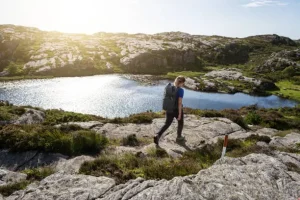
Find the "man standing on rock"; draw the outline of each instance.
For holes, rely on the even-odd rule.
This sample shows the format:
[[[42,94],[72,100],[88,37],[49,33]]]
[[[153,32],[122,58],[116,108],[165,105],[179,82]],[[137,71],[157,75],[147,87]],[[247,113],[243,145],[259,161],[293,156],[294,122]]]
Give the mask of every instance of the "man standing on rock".
[[[172,123],[174,118],[176,118],[178,122],[177,136],[176,141],[179,142],[184,141],[184,137],[182,137],[182,131],[184,122],[183,115],[183,111],[182,100],[184,95],[184,91],[182,87],[183,87],[185,82],[185,78],[182,76],[178,76],[175,80],[173,85],[170,83],[166,86],[164,94],[163,107],[163,108],[166,112],[166,120],[164,125],[156,135],[154,138],[154,142],[157,146],[158,145],[160,137],[169,127]]]

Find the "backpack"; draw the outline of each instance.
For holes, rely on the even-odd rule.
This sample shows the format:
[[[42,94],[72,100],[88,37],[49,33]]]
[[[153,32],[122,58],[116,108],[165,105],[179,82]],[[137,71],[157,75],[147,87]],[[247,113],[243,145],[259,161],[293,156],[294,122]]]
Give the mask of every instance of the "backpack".
[[[177,91],[177,87],[169,83],[165,88],[164,92],[163,105],[163,110],[167,111],[168,112],[174,112],[174,110],[176,110],[178,106],[176,105],[177,103],[177,96],[176,98]]]

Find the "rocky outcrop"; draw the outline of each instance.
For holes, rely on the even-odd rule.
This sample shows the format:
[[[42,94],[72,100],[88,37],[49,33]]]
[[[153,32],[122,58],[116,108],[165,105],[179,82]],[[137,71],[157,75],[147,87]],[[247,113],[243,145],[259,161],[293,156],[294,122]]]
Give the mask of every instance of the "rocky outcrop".
[[[5,186],[9,184],[11,184],[22,181],[26,180],[27,176],[26,174],[15,172],[10,171],[3,169],[0,168],[0,186]]]
[[[253,154],[240,158],[226,158],[219,160],[211,167],[205,170],[201,170],[198,174],[184,177],[176,177],[171,180],[146,180],[139,178],[117,186],[113,179],[102,177],[95,177],[83,175],[73,175],[58,173],[52,175],[44,179],[38,184],[33,184],[29,186],[23,191],[17,191],[6,200],[52,199],[79,199],[84,200],[93,199],[104,200],[127,199],[133,200],[148,199],[160,200],[165,199],[172,199],[177,200],[182,199],[197,200],[216,199],[214,200],[233,199],[238,199],[293,200],[299,198],[300,194],[300,176],[294,172],[289,170],[287,166],[278,159],[262,154]]]
[[[66,159],[67,157],[60,154],[42,153],[41,153],[37,151],[17,152],[11,152],[7,150],[0,150],[0,167],[3,167],[12,171],[21,170],[28,168],[34,168],[53,164],[57,162],[62,159]]]
[[[297,50],[290,51],[284,50],[276,53],[272,53],[270,57],[261,65],[256,68],[256,71],[261,73],[264,72],[270,72],[281,71],[285,69],[290,66],[295,68],[300,67],[300,62],[299,64],[300,58],[300,49],[295,49]]]

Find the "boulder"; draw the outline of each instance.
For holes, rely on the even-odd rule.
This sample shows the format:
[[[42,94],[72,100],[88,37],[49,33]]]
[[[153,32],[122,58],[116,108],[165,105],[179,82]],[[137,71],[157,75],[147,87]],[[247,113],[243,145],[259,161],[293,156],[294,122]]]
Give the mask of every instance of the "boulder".
[[[104,200],[127,199],[135,200],[146,199],[151,199],[155,200],[168,199],[180,200],[182,199],[197,200],[216,199],[214,200],[233,199],[240,199],[291,200],[299,198],[300,194],[300,180],[292,171],[288,171],[288,167],[278,159],[262,154],[251,154],[241,158],[225,158],[217,161],[212,167],[202,170],[197,174],[183,177],[176,177],[171,180],[145,180],[141,178],[131,180],[124,184],[116,185],[113,179],[102,177],[95,177],[83,175],[72,175],[61,173],[54,174],[44,179],[38,184],[28,186],[25,190],[16,192],[6,200],[52,199],[91,199]],[[295,177],[290,176],[295,175]]]
[[[83,163],[87,161],[91,161],[95,159],[95,158],[88,156],[79,156],[68,160],[62,159],[58,161],[55,167],[56,171],[63,172],[69,174],[74,174],[78,173],[80,168]]]
[[[0,200],[4,200],[3,196],[0,194]]]
[[[26,180],[27,176],[26,174],[15,172],[9,171],[4,169],[0,169],[0,186],[4,186],[9,184],[13,184],[14,183]]]
[[[198,90],[199,83],[198,83],[194,80],[188,77],[187,76],[185,83],[185,87],[190,88],[188,89]]]
[[[26,112],[16,120],[12,123],[17,124],[36,124],[43,123],[45,118],[45,113],[43,111],[32,109],[26,109]]]
[[[42,166],[55,164],[57,162],[62,159],[66,159],[68,157],[60,154],[50,153],[41,153],[37,151],[17,152],[11,152],[7,150],[0,150],[0,167],[2,167],[12,171],[21,170],[28,168],[33,168],[40,167]]]
[[[271,146],[281,147],[285,148],[289,148],[300,149],[300,134],[294,132],[289,134],[284,137],[274,137],[270,143]]]

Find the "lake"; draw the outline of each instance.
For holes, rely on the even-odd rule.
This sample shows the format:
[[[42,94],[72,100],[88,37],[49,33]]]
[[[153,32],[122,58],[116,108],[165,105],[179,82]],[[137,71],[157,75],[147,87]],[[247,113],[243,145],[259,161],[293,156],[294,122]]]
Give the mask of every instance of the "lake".
[[[0,82],[0,100],[7,100],[16,105],[29,105],[37,107],[41,107],[47,109],[53,108],[89,114],[93,114],[111,118],[116,117],[123,117],[135,113],[143,112],[148,110],[157,111],[162,110],[162,101],[164,89],[167,81],[160,81],[156,86],[146,86],[132,80],[129,80],[117,75],[99,75],[97,76],[62,78],[27,80],[8,82]],[[228,94],[197,92],[191,90],[185,89],[183,103],[185,107],[205,109],[214,109],[218,110],[228,108],[238,109],[243,106],[256,104],[260,107],[270,108],[285,107],[292,107],[297,104],[295,101],[284,99],[273,95],[265,97],[252,96],[242,93]]]

